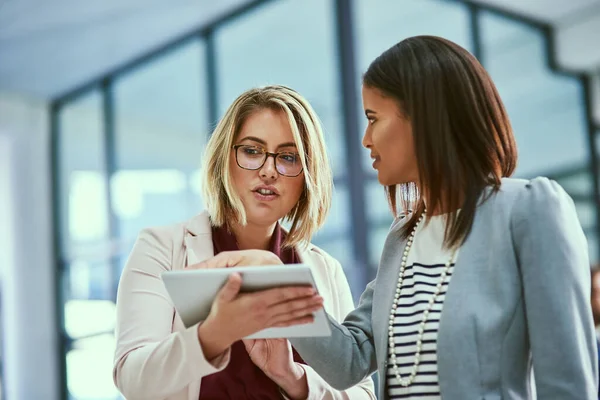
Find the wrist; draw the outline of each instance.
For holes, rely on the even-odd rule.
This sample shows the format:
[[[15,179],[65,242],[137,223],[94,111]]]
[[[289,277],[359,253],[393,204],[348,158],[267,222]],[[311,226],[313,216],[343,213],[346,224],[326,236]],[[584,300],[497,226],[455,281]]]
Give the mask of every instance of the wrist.
[[[300,364],[294,363],[292,369],[289,374],[280,378],[273,379],[291,400],[302,400],[307,399],[309,392],[307,379],[305,370]]]
[[[211,360],[222,354],[224,352],[234,343],[227,339],[227,335],[217,329],[218,325],[212,323],[208,319],[198,326],[197,332],[199,341],[203,351],[206,360]]]

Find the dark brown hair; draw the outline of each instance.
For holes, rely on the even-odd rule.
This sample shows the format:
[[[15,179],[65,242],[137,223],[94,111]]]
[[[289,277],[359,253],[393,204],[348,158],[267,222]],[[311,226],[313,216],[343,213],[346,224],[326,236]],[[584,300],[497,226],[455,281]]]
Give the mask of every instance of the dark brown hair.
[[[412,208],[414,212],[402,229],[402,237],[407,238],[425,207],[424,199],[419,195],[426,188],[428,210],[462,210],[458,213],[448,213],[444,243],[445,247],[455,247],[463,243],[470,231],[479,199],[485,187],[492,186],[490,193],[499,189],[502,177],[510,176],[516,167],[517,150],[508,116],[498,93],[489,75],[475,57],[462,47],[446,39],[430,36],[416,36],[404,40],[387,50],[373,61],[364,75],[363,84],[397,101],[401,113],[410,120],[413,131],[419,178],[419,182],[399,185],[400,191],[394,186],[387,186],[386,191],[392,212],[398,216],[397,202],[399,196],[404,213]]]

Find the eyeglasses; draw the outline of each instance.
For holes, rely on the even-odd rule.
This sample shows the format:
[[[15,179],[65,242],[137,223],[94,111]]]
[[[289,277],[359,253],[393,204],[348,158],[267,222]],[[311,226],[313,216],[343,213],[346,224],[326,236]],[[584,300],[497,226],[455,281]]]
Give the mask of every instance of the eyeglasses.
[[[256,170],[262,168],[268,157],[273,157],[276,169],[279,174],[289,177],[297,177],[302,171],[302,166],[299,154],[298,153],[288,152],[270,153],[259,147],[250,145],[244,145],[238,144],[233,146],[236,154],[236,161],[238,166],[243,169],[250,170]]]

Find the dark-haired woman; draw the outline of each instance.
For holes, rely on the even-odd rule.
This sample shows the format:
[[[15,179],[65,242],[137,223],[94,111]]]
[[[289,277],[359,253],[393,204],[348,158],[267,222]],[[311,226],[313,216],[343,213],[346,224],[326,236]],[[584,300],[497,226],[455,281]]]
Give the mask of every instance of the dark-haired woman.
[[[392,399],[532,399],[537,391],[537,399],[597,399],[598,360],[590,302],[590,278],[587,245],[572,200],[558,184],[543,177],[531,180],[509,179],[516,166],[517,151],[509,119],[493,82],[479,62],[462,47],[439,37],[419,36],[401,41],[374,60],[363,77],[363,105],[368,124],[362,143],[369,150],[381,184],[385,186],[395,220],[386,239],[377,278],[367,286],[357,309],[340,324],[332,320],[334,334],[330,338],[296,339],[291,342],[303,358],[336,388],[349,387],[374,371],[380,371],[380,397]]]

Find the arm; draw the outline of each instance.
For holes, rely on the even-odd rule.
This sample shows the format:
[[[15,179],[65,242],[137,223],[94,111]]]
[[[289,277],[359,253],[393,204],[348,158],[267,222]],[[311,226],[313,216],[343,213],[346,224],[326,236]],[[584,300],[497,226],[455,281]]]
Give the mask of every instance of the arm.
[[[331,400],[365,399],[375,400],[374,386],[372,378],[369,375],[357,384],[343,391],[338,390],[329,385],[314,369],[307,365],[300,365],[305,371],[309,392],[308,400],[316,399]],[[338,299],[338,305],[335,316],[340,323],[349,313],[355,309],[353,300],[347,280],[342,268],[338,261],[334,261],[332,281],[332,296]]]
[[[587,244],[571,199],[557,183],[542,178],[530,181],[522,191],[512,215],[512,230],[523,286],[529,336],[538,398],[545,399],[590,399],[597,397],[598,364],[595,334],[590,302],[590,277]]]
[[[302,338],[289,339],[293,346],[314,371],[334,388],[344,390],[360,383],[377,369],[375,350],[371,322],[371,311],[373,292],[376,281],[371,281],[362,295],[358,307],[348,315],[342,325],[338,322],[328,314],[332,335],[328,337]]]
[[[122,274],[117,295],[117,315],[116,336],[117,344],[113,374],[113,378],[117,387],[127,399],[161,399],[176,393],[194,381],[223,369],[229,361],[229,351],[209,361],[205,358],[198,337],[198,324],[180,332],[171,333],[174,314],[174,310],[159,274],[171,268],[173,247],[170,238],[166,240],[152,230],[144,230],[140,234]]]

